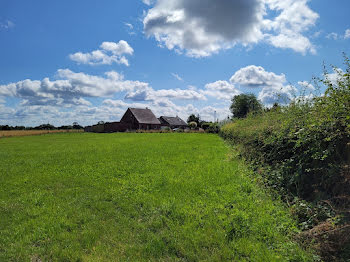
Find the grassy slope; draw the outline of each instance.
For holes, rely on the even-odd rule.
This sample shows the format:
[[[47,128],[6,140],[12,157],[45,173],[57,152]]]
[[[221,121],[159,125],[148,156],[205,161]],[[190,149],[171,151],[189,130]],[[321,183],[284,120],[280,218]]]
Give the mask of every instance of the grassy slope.
[[[220,261],[229,259],[247,261],[304,261],[309,257],[297,245],[290,241],[288,235],[295,230],[294,223],[280,203],[272,201],[249,177],[246,168],[236,159],[229,160],[229,150],[218,136],[203,134],[59,134],[53,135],[0,139],[0,261],[21,261],[33,259],[60,261],[123,261],[158,260],[175,261],[179,260],[194,261],[201,260]]]

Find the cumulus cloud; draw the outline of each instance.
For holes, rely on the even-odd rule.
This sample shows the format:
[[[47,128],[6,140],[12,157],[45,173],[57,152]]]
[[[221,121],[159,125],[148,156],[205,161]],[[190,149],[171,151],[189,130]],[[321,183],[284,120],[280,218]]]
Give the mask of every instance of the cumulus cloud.
[[[258,99],[263,102],[266,106],[270,106],[274,104],[275,103],[283,104],[287,104],[296,97],[298,91],[295,87],[290,85],[285,85],[287,86],[273,86],[265,87],[259,92]]]
[[[230,82],[251,88],[255,88],[255,87],[259,88],[276,85],[280,85],[286,82],[286,78],[284,74],[278,75],[272,72],[267,72],[264,68],[260,66],[251,65],[240,69],[230,78]]]
[[[83,73],[77,73],[67,69],[59,69],[56,74],[57,80],[50,80],[49,78],[45,78],[42,80],[32,80],[28,79],[14,83],[0,86],[0,95],[17,97],[23,99],[23,105],[89,105],[89,102],[82,97],[104,97],[111,96],[117,92],[128,91],[148,87],[148,83],[134,81],[124,80],[124,76],[114,71],[105,73],[105,77],[90,75]]]
[[[210,96],[220,100],[231,100],[233,96],[238,95],[241,93],[238,89],[236,89],[234,85],[226,81],[220,80],[215,82],[206,84],[205,89],[202,93],[208,96]]]
[[[316,53],[316,50],[314,46],[307,37],[302,34],[309,30],[316,22],[319,17],[317,13],[310,9],[307,3],[310,0],[263,0],[266,4],[266,8],[279,13],[275,18],[267,18],[263,21],[266,39],[274,46],[282,49],[288,48],[305,55],[307,52]]]
[[[241,88],[250,88],[259,92],[258,97],[265,105],[269,106],[276,102],[283,104],[290,102],[294,97],[298,90],[292,86],[286,84],[287,80],[284,74],[279,75],[275,73],[266,71],[262,66],[251,65],[240,69],[234,73],[230,79],[230,82],[221,80],[205,85],[205,90],[200,91],[202,94],[213,97],[224,102],[227,102],[231,100],[233,96],[241,94],[242,92]]]
[[[306,90],[304,91],[311,92],[312,92],[316,90],[314,86],[309,82],[305,81],[299,81],[298,84],[299,85],[303,88]]]
[[[278,48],[289,48],[301,53],[316,52],[310,40],[302,34],[311,28],[315,23],[319,16],[308,7],[307,0],[237,0],[233,1],[221,0],[214,1],[208,0],[158,0],[153,7],[148,10],[143,20],[144,30],[147,36],[153,36],[161,45],[179,52],[185,52],[188,56],[197,57],[208,56],[221,50],[231,48],[237,44],[247,45],[265,41]]]
[[[190,87],[187,89],[165,89],[155,90],[147,83],[136,81],[125,80],[124,76],[114,71],[108,72],[101,76],[92,75],[74,72],[68,69],[61,69],[57,71],[54,79],[46,78],[39,80],[34,80],[28,79],[0,86],[0,123],[18,125],[18,124],[31,126],[49,122],[56,125],[69,124],[75,121],[85,125],[95,123],[101,120],[106,121],[118,121],[128,107],[138,107],[142,108],[149,107],[158,115],[178,115],[185,118],[192,113],[202,113],[201,109],[195,107],[191,104],[178,106],[174,101],[190,101],[207,100],[206,95],[201,92],[194,87]],[[19,105],[13,108],[6,108],[2,97],[15,97],[21,100]],[[113,100],[112,97],[117,94],[121,95],[126,93],[125,100]],[[105,99],[101,105],[96,105],[96,97]],[[221,112],[219,108],[217,112]]]
[[[144,87],[127,93],[125,97],[125,99],[135,101],[157,101],[161,100],[165,98],[167,99],[186,100],[206,100],[206,97],[202,94],[196,91],[197,90],[185,89],[166,89],[154,90],[153,88],[149,87]]]
[[[261,89],[258,95],[258,99],[264,103],[265,105],[269,106],[276,102],[282,104],[286,104],[290,102],[293,98],[297,92],[296,88],[290,85],[286,85],[287,80],[284,74],[279,75],[272,72],[267,72],[264,68],[260,66],[250,65],[239,70],[231,77],[230,81],[233,83],[238,84],[242,87],[255,88]]]
[[[87,53],[78,52],[73,54],[70,54],[69,57],[71,60],[76,62],[80,64],[99,65],[110,65],[114,63],[121,64],[125,64],[123,65],[129,66],[129,62],[124,55],[132,55],[134,51],[132,47],[124,40],[120,40],[118,43],[112,42],[104,42],[100,45],[100,49]]]
[[[350,29],[348,29],[345,31],[344,38],[346,39],[350,39]]]

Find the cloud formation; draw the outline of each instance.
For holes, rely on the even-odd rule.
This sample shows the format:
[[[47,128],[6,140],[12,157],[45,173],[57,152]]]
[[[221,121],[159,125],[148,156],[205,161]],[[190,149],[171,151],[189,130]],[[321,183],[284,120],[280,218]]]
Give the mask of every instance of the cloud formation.
[[[124,80],[124,76],[114,71],[105,73],[105,77],[90,75],[83,73],[77,73],[67,69],[59,69],[56,74],[57,80],[50,80],[49,78],[45,78],[42,80],[32,80],[28,79],[14,83],[0,86],[0,95],[16,97],[23,99],[22,104],[25,105],[57,105],[61,106],[74,105],[89,105],[90,103],[83,98],[92,97],[104,97],[111,96],[118,92],[128,91],[148,87],[148,83],[134,81]]]
[[[346,39],[350,39],[350,29],[348,29],[345,31],[344,38]]]
[[[187,56],[196,57],[209,56],[223,49],[231,48],[237,44],[248,45],[264,41],[278,48],[288,48],[303,54],[316,51],[309,39],[302,34],[311,28],[315,23],[319,16],[308,7],[307,0],[237,0],[233,1],[223,0],[212,1],[208,0],[158,0],[148,11],[143,19],[144,29],[147,36],[153,36],[161,45],[179,52],[185,52]]]
[[[175,78],[180,81],[184,81],[183,80],[179,75],[175,73],[171,73],[171,75]]]
[[[234,85],[226,81],[220,80],[215,82],[206,84],[205,89],[205,90],[201,92],[207,96],[210,96],[220,100],[227,100],[227,101],[231,100],[233,96],[238,95],[241,93]]]
[[[70,54],[69,57],[71,60],[76,62],[80,64],[97,65],[110,65],[114,63],[121,64],[125,64],[123,65],[129,66],[129,62],[125,56],[126,55],[132,55],[134,51],[132,47],[124,40],[120,40],[118,43],[114,42],[104,42],[100,45],[100,49],[87,53],[78,52],[73,54]]]
[[[185,100],[206,100],[206,98],[203,94],[198,92],[194,90],[186,89],[165,89],[155,90],[151,87],[145,86],[144,88],[140,88],[134,91],[128,92],[125,97],[125,99],[133,101],[159,101],[166,98],[166,99]]]
[[[331,39],[336,40],[338,39],[338,34],[334,32],[331,33],[326,36],[327,39]]]
[[[235,73],[230,79],[231,83],[239,84],[242,87],[258,89],[262,89],[261,90],[258,95],[258,99],[265,105],[270,106],[276,102],[282,104],[286,104],[290,102],[293,98],[297,92],[296,88],[290,85],[286,85],[287,80],[284,74],[278,75],[272,72],[267,72],[264,68],[260,66],[251,65],[246,67],[242,68]]]
[[[12,28],[16,25],[12,22],[13,21],[7,20],[3,22],[0,22],[0,30],[7,30]]]
[[[251,88],[261,88],[276,85],[280,85],[286,82],[286,78],[284,74],[278,75],[272,72],[267,72],[264,68],[260,66],[251,65],[240,69],[230,78],[230,82],[243,86]]]

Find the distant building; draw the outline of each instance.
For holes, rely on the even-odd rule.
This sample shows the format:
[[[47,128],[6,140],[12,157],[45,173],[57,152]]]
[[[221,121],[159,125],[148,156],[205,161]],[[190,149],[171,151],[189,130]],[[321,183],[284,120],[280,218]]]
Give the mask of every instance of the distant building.
[[[171,129],[176,128],[186,128],[188,126],[187,123],[177,116],[175,117],[161,116],[159,119],[160,123],[161,121],[162,126],[167,126],[171,128]]]
[[[146,130],[157,130],[161,128],[161,124],[159,120],[156,117],[151,110],[147,108],[145,109],[132,108],[128,108],[121,120],[120,123],[125,125],[129,127],[130,130],[139,130],[137,129]]]
[[[172,129],[177,128],[184,128],[188,127],[187,123],[177,116],[175,117],[161,116],[158,120],[157,118],[150,109],[146,108],[147,109],[133,108],[128,108],[119,122],[108,122],[106,123],[100,122],[96,125],[84,127],[85,132],[105,133],[130,131],[137,130],[159,130],[163,127],[168,127]]]

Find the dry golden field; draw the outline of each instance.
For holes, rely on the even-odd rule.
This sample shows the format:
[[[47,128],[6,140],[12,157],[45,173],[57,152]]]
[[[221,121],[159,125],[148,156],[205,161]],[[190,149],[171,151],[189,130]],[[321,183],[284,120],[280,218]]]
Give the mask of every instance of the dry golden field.
[[[70,133],[85,132],[82,130],[12,130],[10,131],[0,131],[0,138],[3,137],[23,136],[41,135],[43,134],[56,133]]]

